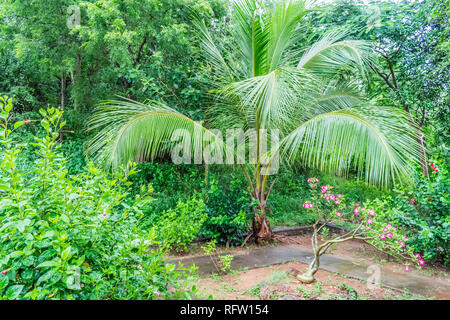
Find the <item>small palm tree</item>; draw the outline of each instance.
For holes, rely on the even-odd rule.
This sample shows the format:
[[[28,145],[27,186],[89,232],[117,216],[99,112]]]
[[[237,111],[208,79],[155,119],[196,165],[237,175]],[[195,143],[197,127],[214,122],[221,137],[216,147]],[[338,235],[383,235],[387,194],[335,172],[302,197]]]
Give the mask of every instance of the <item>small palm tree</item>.
[[[255,0],[234,0],[231,25],[233,38],[232,48],[228,48],[215,41],[202,21],[196,20],[195,24],[207,66],[210,70],[211,106],[207,113],[209,127],[221,129],[238,128],[255,130],[257,140],[262,139],[261,130],[279,129],[281,135],[279,146],[269,154],[257,149],[255,163],[240,166],[244,174],[256,204],[253,222],[253,236],[268,239],[272,234],[266,215],[266,204],[274,179],[269,185],[269,169],[276,156],[298,164],[344,175],[355,169],[369,182],[383,187],[407,177],[419,153],[415,141],[414,130],[409,129],[407,117],[399,110],[387,107],[374,107],[363,99],[360,90],[372,49],[368,43],[355,40],[343,40],[344,33],[331,32],[315,43],[306,48],[302,46],[308,30],[302,22],[310,10],[306,1],[294,0],[263,6]],[[101,129],[90,142],[87,151],[115,166],[131,161],[149,160],[168,151],[179,141],[170,138],[182,128],[187,141],[196,130],[216,138],[215,132],[164,104],[154,101],[144,104],[124,99],[105,102],[99,106],[89,123],[90,130]],[[193,139],[189,145],[193,148],[205,147],[203,140]]]

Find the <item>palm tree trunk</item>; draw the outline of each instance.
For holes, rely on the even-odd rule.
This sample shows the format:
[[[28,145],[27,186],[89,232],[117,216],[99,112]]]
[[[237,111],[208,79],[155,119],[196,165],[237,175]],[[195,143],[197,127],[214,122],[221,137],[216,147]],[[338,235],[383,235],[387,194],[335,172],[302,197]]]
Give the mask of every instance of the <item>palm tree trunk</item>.
[[[269,241],[273,239],[273,233],[270,227],[270,223],[266,215],[266,205],[256,209],[253,217],[252,228],[253,235],[257,243],[259,243],[262,241]]]

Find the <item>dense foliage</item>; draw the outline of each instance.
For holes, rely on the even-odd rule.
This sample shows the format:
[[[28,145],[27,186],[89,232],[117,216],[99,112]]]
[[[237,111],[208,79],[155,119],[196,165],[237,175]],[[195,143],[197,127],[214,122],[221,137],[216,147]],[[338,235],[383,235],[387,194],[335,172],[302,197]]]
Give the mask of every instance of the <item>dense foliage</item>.
[[[59,136],[58,131],[65,125],[61,121],[61,111],[53,108],[40,111],[43,116],[41,123],[47,134],[42,137],[35,137],[33,144],[36,148],[36,161],[29,171],[20,170],[16,165],[16,159],[26,146],[10,139],[11,132],[27,124],[28,120],[9,124],[9,114],[12,108],[11,99],[0,98],[0,139],[2,150],[0,154],[0,235],[2,242],[0,249],[0,297],[8,299],[128,299],[189,298],[191,289],[188,282],[194,278],[187,271],[166,263],[161,249],[149,250],[149,246],[158,243],[153,229],[147,230],[139,228],[139,221],[143,216],[141,209],[154,199],[149,194],[151,186],[141,187],[141,194],[132,199],[127,198],[130,185],[128,177],[136,172],[132,166],[111,179],[91,163],[82,174],[68,175],[67,163],[59,151],[61,145],[56,142]]]
[[[425,180],[421,173],[417,173],[415,177],[415,188],[403,188],[398,191],[395,199],[390,199],[389,204],[397,209],[392,216],[401,224],[410,230],[410,244],[415,250],[420,251],[427,260],[444,262],[446,265],[450,265],[450,218],[448,214],[448,209],[450,205],[449,192],[450,194],[450,175],[446,166],[442,163],[432,163],[429,165],[437,169],[431,171],[430,178]]]
[[[118,298],[135,299],[189,297],[191,274],[165,263],[163,249],[186,249],[194,238],[213,239],[219,243],[240,244],[251,227],[251,219],[258,204],[245,176],[233,169],[220,165],[174,165],[166,154],[140,159],[138,165],[119,170],[116,177],[86,156],[86,143],[98,130],[88,131],[88,119],[101,101],[124,97],[147,104],[153,101],[173,107],[176,112],[200,123],[207,129],[215,125],[224,128],[244,121],[242,114],[222,107],[234,103],[238,96],[246,99],[248,112],[266,109],[264,126],[277,126],[286,119],[298,121],[283,128],[287,133],[303,122],[319,139],[309,144],[292,144],[303,151],[301,161],[281,162],[279,172],[265,181],[265,190],[275,180],[265,207],[270,227],[306,225],[316,222],[316,213],[301,206],[311,198],[311,188],[303,182],[310,176],[317,177],[323,185],[334,185],[333,194],[344,194],[347,204],[358,203],[402,229],[408,237],[408,246],[431,262],[450,264],[449,249],[450,218],[448,214],[450,181],[449,167],[450,5],[449,0],[395,1],[350,0],[322,1],[320,10],[293,11],[301,1],[264,1],[264,10],[256,10],[254,24],[266,27],[255,43],[261,51],[254,75],[246,53],[248,36],[246,20],[240,19],[250,12],[236,13],[229,0],[57,0],[47,1],[5,0],[0,2],[0,96],[7,95],[15,100],[14,110],[9,100],[2,98],[0,120],[0,239],[0,297],[10,299],[71,298],[75,299]],[[367,185],[371,170],[357,170],[358,165],[340,167],[341,139],[337,138],[338,126],[331,125],[336,118],[311,127],[318,110],[348,112],[348,107],[365,108],[362,112],[347,115],[373,120],[373,111],[363,102],[375,107],[390,107],[379,124],[394,121],[400,112],[417,129],[416,142],[421,145],[420,164],[404,164],[415,168],[409,184],[396,183],[390,189]],[[348,39],[361,41],[354,43],[364,54],[363,68],[352,68],[354,55],[348,51],[321,53]],[[258,105],[270,83],[278,84],[276,103]],[[290,7],[287,16],[270,17],[273,3]],[[334,222],[350,226],[358,219],[353,216],[338,218],[331,209]],[[288,36],[276,24],[282,22],[301,21],[296,27],[287,22]],[[301,106],[301,112],[283,114],[285,106]],[[305,57],[302,73],[294,72],[301,57]],[[320,153],[315,149],[327,140],[328,152]],[[289,94],[293,88],[302,95],[297,101]],[[355,134],[355,126],[342,131],[345,136]],[[337,99],[322,101],[312,92]],[[391,173],[387,167],[379,165],[370,168]],[[233,71],[231,81],[224,70],[225,64]],[[275,50],[274,39],[286,50]],[[261,1],[243,0],[239,4],[253,4]],[[294,130],[293,143],[303,130]],[[317,56],[307,55],[311,48],[316,49]],[[381,154],[372,150],[374,162]],[[367,161],[361,148],[360,161]],[[219,87],[219,100],[213,97]]]

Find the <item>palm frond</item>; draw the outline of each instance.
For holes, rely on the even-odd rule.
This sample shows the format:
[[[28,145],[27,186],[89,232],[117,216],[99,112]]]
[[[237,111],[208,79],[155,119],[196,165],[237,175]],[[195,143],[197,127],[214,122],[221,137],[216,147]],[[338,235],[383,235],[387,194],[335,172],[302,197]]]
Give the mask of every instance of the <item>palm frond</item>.
[[[328,76],[335,76],[339,70],[345,67],[352,67],[358,69],[362,75],[366,75],[366,69],[373,57],[372,53],[373,51],[369,42],[357,40],[340,40],[345,36],[345,32],[331,32],[326,35],[320,40],[311,46],[300,59],[297,67],[306,69],[313,73]]]
[[[269,70],[273,70],[278,68],[287,48],[288,48],[298,39],[298,35],[295,31],[303,17],[308,13],[307,1],[303,0],[294,0],[292,1],[277,2],[270,18],[270,23],[271,31],[269,36],[268,49],[268,59],[270,59]]]
[[[295,109],[298,98],[298,92],[307,83],[307,79],[298,69],[292,68],[279,68],[265,75],[250,78],[239,82],[235,82],[221,89],[221,95],[226,99],[238,96],[246,108],[254,110],[254,116],[256,123],[255,128],[260,129],[283,126],[290,121],[290,117]]]
[[[267,28],[268,20],[267,12],[265,12],[260,2],[253,0],[233,0],[233,17],[235,28],[234,36],[236,37],[237,45],[237,49],[240,54],[241,60],[245,62],[244,66],[248,69],[246,73],[248,77],[258,76],[266,73],[268,69],[267,50],[267,45],[269,38],[269,32],[270,28]]]
[[[327,84],[323,84],[320,80],[316,79],[315,86],[304,91],[299,103],[299,107],[295,115],[295,118],[301,121],[306,121],[318,115],[339,110],[367,104],[361,92],[356,84],[352,82],[344,81],[339,82],[335,81],[331,81]]]
[[[126,164],[130,161],[138,161],[151,160],[158,156],[170,153],[177,144],[184,143],[185,148],[189,150],[189,156],[193,163],[194,151],[201,157],[205,146],[215,142],[218,147],[217,152],[222,153],[226,148],[222,141],[214,132],[203,127],[201,123],[194,121],[173,109],[157,101],[152,101],[148,104],[144,104],[125,99],[124,100],[106,101],[99,106],[89,122],[89,129],[103,128],[90,140],[86,153],[95,156],[97,160],[105,162],[115,167],[122,164]]]
[[[386,107],[360,107],[344,109],[318,115],[301,124],[282,141],[283,154],[287,155],[291,161],[299,159],[304,165],[322,170],[346,175],[352,170],[357,170],[360,174],[364,173],[366,182],[377,185],[386,186],[392,182],[408,180],[413,169],[414,163],[418,162],[419,151],[415,133],[409,126],[407,115],[395,109]]]
[[[217,83],[234,81],[233,70],[229,67],[227,62],[219,49],[215,43],[204,22],[200,20],[196,17],[194,17],[193,20],[194,27],[196,28],[199,40],[200,40],[202,49],[202,54],[206,62],[212,66],[212,74],[217,81],[214,82]]]

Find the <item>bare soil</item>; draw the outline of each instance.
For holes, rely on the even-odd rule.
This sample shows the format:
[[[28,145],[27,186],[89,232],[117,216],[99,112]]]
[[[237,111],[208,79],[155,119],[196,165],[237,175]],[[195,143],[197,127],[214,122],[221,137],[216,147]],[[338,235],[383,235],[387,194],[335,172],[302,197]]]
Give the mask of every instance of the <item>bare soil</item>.
[[[281,265],[254,269],[234,274],[230,274],[223,276],[213,276],[206,278],[200,279],[198,284],[199,292],[199,298],[206,299],[212,295],[213,299],[226,300],[249,300],[260,299],[264,300],[273,299],[300,300],[323,300],[321,299],[354,300],[359,299],[363,300],[406,299],[410,298],[419,299],[424,297],[405,295],[401,292],[386,288],[372,287],[368,287],[366,283],[355,279],[347,278],[323,270],[319,270],[316,275],[316,282],[311,284],[303,284],[296,279],[295,275],[306,270],[307,265],[297,262],[291,262]]]
[[[303,284],[296,279],[296,275],[306,270],[307,265],[299,262],[291,262],[280,265],[241,271],[234,271],[230,274],[222,276],[216,275],[200,279],[198,285],[200,299],[207,299],[211,294],[214,299],[229,299],[233,300],[250,299],[336,299],[353,300],[360,299],[364,300],[405,299],[424,299],[424,297],[386,288],[368,286],[365,282],[343,276],[323,270],[319,270],[316,275],[316,282],[309,284]],[[341,243],[336,247],[331,249],[327,253],[345,258],[359,264],[381,264],[383,268],[398,272],[404,272],[405,266],[394,261],[388,255],[361,241],[355,240]],[[410,273],[433,278],[436,281],[446,281],[450,282],[449,269],[438,265],[426,265],[419,270],[410,266]],[[268,245],[297,244],[311,249],[310,234],[297,236],[279,237],[276,242]],[[256,247],[258,245],[250,245],[243,248],[218,248],[221,253],[238,254]],[[200,244],[192,248],[189,256],[204,254]],[[435,299],[450,299],[450,293],[434,298]]]

